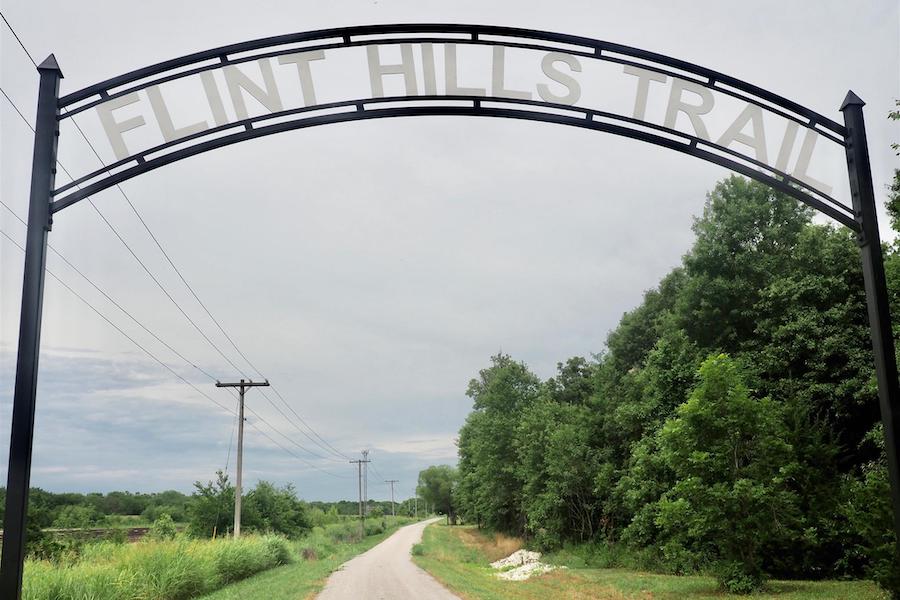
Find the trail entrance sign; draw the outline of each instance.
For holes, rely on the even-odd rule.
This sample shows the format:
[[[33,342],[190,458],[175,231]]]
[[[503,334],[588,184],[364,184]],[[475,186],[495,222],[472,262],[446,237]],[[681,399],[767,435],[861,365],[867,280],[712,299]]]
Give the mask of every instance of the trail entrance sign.
[[[642,141],[690,155],[753,178],[810,206],[857,233],[861,254],[897,531],[900,535],[900,392],[861,100],[850,91],[842,104],[842,124],[769,91],[724,74],[660,54],[584,37],[515,28],[450,24],[403,24],[339,28],[271,37],[208,50],[145,67],[60,97],[61,70],[52,55],[38,67],[40,77],[8,477],[0,583],[0,597],[20,598],[33,433],[46,248],[54,213],[110,187],[168,164],[221,147],[282,132],[327,124],[383,118],[438,115],[504,118],[552,123],[599,131]],[[108,139],[108,164],[57,187],[55,179],[59,123],[76,115],[94,121]]]

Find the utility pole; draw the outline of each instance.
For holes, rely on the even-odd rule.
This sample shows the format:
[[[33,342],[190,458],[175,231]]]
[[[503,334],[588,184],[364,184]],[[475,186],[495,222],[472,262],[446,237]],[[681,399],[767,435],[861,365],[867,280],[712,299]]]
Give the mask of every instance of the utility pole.
[[[269,381],[257,382],[242,379],[238,382],[230,382],[224,383],[217,381],[215,387],[235,387],[239,388],[238,442],[237,457],[235,495],[234,528],[234,539],[238,539],[240,535],[241,511],[242,481],[242,464],[243,442],[244,416],[244,399],[246,388],[253,387],[269,387]]]
[[[385,482],[390,484],[391,488],[391,496],[392,512],[392,516],[395,516],[394,493],[394,484],[399,482],[399,480],[385,480]]]
[[[368,479],[368,463],[371,462],[368,458],[369,450],[367,449],[361,452],[364,461],[363,472],[363,483],[364,515],[368,517],[369,505],[369,498],[367,485]]]
[[[361,529],[361,535],[364,536],[365,532],[364,526],[365,516],[363,505],[363,465],[366,463],[371,462],[364,458],[365,459],[352,459],[348,462],[357,464],[358,468],[359,507],[359,514]],[[363,452],[364,457],[367,452]]]

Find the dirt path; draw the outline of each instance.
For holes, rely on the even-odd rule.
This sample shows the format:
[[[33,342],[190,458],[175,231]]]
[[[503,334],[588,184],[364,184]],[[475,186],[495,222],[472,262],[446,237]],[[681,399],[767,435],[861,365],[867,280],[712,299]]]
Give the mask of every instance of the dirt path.
[[[383,542],[349,561],[331,575],[323,591],[317,596],[319,600],[460,600],[448,591],[423,570],[413,564],[410,554],[412,546],[420,541],[425,527],[439,518],[403,527]]]

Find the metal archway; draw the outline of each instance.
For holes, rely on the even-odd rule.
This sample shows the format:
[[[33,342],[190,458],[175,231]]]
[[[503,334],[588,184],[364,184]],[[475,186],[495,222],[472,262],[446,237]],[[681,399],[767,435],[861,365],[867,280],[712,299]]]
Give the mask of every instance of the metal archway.
[[[30,476],[47,237],[55,213],[98,192],[159,167],[221,147],[277,133],[326,124],[393,117],[445,115],[509,118],[566,125],[619,135],[664,147],[714,163],[762,182],[809,205],[857,233],[861,253],[882,419],[884,424],[896,533],[900,534],[900,393],[873,186],[862,111],[863,101],[850,91],[842,104],[843,124],[762,88],[706,68],[660,54],[590,38],[518,28],[451,24],[400,24],[338,28],[264,38],[203,51],[145,67],[59,97],[61,70],[52,55],[38,67],[40,76],[8,476],[0,582],[0,594],[5,598],[20,598],[24,557],[24,537]],[[197,128],[136,152],[118,151],[115,162],[55,188],[56,153],[60,122],[78,113],[131,103],[139,91],[158,90],[160,85],[252,62],[355,47],[377,47],[400,46],[403,53],[414,45],[422,49],[424,92],[387,96],[373,83],[373,95],[322,103],[311,103],[254,116],[245,113],[230,121],[221,110],[212,127]],[[781,152],[773,165],[757,152],[754,156],[731,148],[724,135],[716,142],[694,125],[694,133],[646,120],[636,107],[632,115],[575,105],[575,101],[550,94],[538,101],[521,92],[503,92],[503,75],[490,93],[449,85],[442,95],[437,90],[433,61],[429,72],[424,60],[437,44],[452,49],[454,76],[457,45],[491,46],[495,58],[507,48],[547,53],[545,57],[577,65],[579,60],[600,61],[647,74],[654,81],[675,81],[696,93],[714,92],[747,105],[749,124],[756,109],[783,119],[789,155],[798,130],[805,130],[809,139],[823,138],[845,149],[852,203],[850,207],[833,198],[828,188],[796,171],[789,173]],[[402,65],[391,65],[380,74],[409,76],[404,70],[409,50]],[[741,142],[739,126],[730,140]]]

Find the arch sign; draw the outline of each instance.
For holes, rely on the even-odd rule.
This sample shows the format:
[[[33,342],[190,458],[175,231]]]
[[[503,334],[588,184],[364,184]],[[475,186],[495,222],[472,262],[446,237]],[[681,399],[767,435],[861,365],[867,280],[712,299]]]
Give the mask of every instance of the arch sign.
[[[65,95],[59,96],[60,69],[52,55],[39,66],[40,82],[8,478],[0,596],[18,599],[21,586],[25,513],[29,488],[46,242],[53,215],[76,202],[143,173],[210,150],[273,134],[320,125],[382,118],[438,115],[506,118],[566,125],[632,138],[700,158],[762,182],[805,203],[857,233],[860,244],[897,529],[900,534],[900,447],[896,436],[900,427],[900,392],[862,111],[863,102],[850,91],[841,107],[842,124],[769,91],[724,74],[660,54],[583,37],[514,28],[471,25],[421,25],[405,24],[341,28],[271,37],[208,50],[142,68]],[[78,115],[80,125],[101,133],[107,140],[105,166],[55,187],[55,166],[60,122]]]

